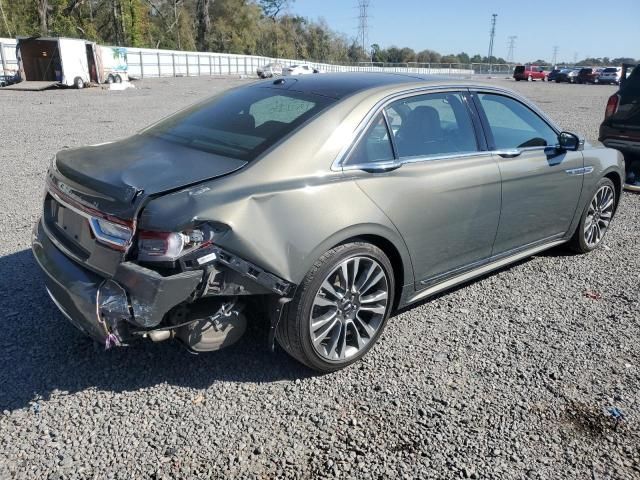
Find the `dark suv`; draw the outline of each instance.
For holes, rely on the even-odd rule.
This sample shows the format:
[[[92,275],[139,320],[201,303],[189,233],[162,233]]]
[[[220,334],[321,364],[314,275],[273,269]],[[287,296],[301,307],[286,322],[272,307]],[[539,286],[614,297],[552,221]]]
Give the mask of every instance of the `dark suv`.
[[[598,78],[600,73],[600,69],[590,68],[583,68],[579,70],[577,77],[577,83],[584,84],[589,84],[589,83],[593,84],[598,83]]]
[[[626,171],[626,189],[640,191],[640,66],[624,65],[622,69],[620,89],[608,99],[605,114],[605,118],[600,127],[599,140],[606,146],[620,150],[625,155]],[[626,74],[632,69],[631,74]]]

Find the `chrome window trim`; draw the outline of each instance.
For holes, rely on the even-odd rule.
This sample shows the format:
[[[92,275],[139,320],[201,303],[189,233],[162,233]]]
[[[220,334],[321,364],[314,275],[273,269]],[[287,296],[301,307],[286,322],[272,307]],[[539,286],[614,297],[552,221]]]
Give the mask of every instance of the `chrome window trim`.
[[[426,157],[421,156],[415,157],[404,157],[391,162],[385,161],[374,162],[363,164],[346,165],[340,168],[343,171],[359,170],[388,169],[393,169],[398,168],[405,164],[422,163],[437,161],[456,159],[462,159],[466,158],[491,156],[493,152],[489,151],[478,151],[474,152],[464,152],[452,154],[428,156]]]
[[[562,129],[557,125],[543,112],[527,99],[514,92],[497,87],[478,85],[462,85],[432,86],[422,86],[391,94],[378,101],[369,111],[356,127],[351,140],[339,153],[331,166],[331,171],[343,171],[381,168],[397,168],[406,163],[412,163],[478,156],[497,155],[501,149],[487,150],[479,150],[473,153],[463,153],[424,157],[408,157],[390,162],[386,161],[363,164],[344,165],[364,134],[368,129],[373,119],[390,104],[401,99],[423,94],[436,93],[457,92],[470,94],[487,93],[505,96],[521,103],[538,115],[558,136]],[[517,150],[524,152],[553,148],[557,145],[547,146],[525,147]],[[390,138],[392,149],[396,148]],[[387,120],[387,128],[390,128]]]
[[[369,111],[356,127],[350,142],[343,147],[332,164],[330,169],[334,171],[353,170],[355,165],[344,165],[353,150],[369,127],[373,119],[390,104],[398,100],[422,94],[454,92],[469,93],[470,85],[448,85],[446,86],[426,86],[418,87],[391,94],[378,101]],[[381,162],[373,162],[366,165],[370,168],[381,165]],[[487,152],[479,150],[475,154]],[[382,162],[387,164],[390,162]],[[394,165],[398,163],[394,161]],[[363,169],[361,165],[359,169]]]

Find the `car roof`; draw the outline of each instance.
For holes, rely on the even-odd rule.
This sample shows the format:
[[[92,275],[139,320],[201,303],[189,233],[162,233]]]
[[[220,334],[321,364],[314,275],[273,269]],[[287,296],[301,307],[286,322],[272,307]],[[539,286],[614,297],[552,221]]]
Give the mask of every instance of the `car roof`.
[[[332,73],[303,76],[293,78],[287,77],[260,82],[256,85],[266,86],[270,83],[275,86],[288,90],[305,93],[321,95],[333,98],[340,99],[358,92],[384,87],[394,88],[403,84],[412,84],[421,83],[425,86],[454,85],[471,86],[475,84],[465,82],[461,82],[454,77],[448,77],[432,75],[367,72],[346,72],[344,73]]]

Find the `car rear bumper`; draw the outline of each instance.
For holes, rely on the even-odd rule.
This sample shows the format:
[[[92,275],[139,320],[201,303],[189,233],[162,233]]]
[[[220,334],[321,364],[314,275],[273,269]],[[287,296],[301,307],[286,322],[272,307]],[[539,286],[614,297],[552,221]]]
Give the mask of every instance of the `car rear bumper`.
[[[48,236],[40,220],[34,228],[32,238],[32,250],[36,260],[45,274],[46,288],[53,301],[69,321],[80,330],[100,343],[105,343],[110,334],[114,334],[120,343],[125,343],[132,339],[132,332],[155,327],[161,322],[168,311],[191,296],[202,279],[202,271],[192,271],[164,277],[156,272],[128,262],[121,263],[113,279],[105,278],[84,267],[68,257],[57,248]]]
[[[99,342],[104,343],[108,334],[97,318],[96,300],[98,288],[104,278],[82,267],[67,257],[53,245],[45,233],[40,220],[33,231],[32,244],[32,250],[36,260],[45,274],[45,283],[48,294],[58,308],[71,323],[84,333]]]

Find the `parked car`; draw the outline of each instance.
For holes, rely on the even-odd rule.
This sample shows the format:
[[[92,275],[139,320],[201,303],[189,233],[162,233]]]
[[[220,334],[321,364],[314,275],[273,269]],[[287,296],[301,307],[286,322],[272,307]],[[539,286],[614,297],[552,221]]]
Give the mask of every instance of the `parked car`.
[[[283,76],[291,76],[304,75],[316,73],[312,67],[308,65],[292,65],[283,69]]]
[[[604,68],[599,77],[599,83],[606,84],[614,84],[618,85],[620,83],[622,68],[620,67],[608,67]]]
[[[540,67],[532,65],[521,65],[515,67],[513,77],[517,81],[524,80],[531,81],[536,80],[540,80],[547,81],[548,72],[545,71],[543,67]]]
[[[0,87],[3,87],[15,84],[15,83],[19,82],[19,78],[18,74],[14,74],[12,75],[0,75]]]
[[[547,76],[547,81],[549,81],[550,82],[555,80],[557,75],[563,70],[559,68],[554,68],[556,69],[551,70]]]
[[[276,76],[281,76],[283,72],[283,68],[282,64],[278,63],[270,63],[266,65],[257,69],[257,73],[258,77],[263,78],[270,78]]]
[[[586,67],[579,70],[576,78],[576,82],[580,84],[593,84],[598,83],[599,79],[600,73],[603,69],[589,68],[591,67]]]
[[[558,83],[566,82],[569,83],[576,83],[579,69],[571,68],[567,68],[561,70],[555,77],[555,82]]]
[[[370,73],[314,75],[298,79],[294,88],[284,79],[248,85],[220,94],[166,119],[129,138],[106,144],[63,150],[56,155],[47,174],[43,213],[33,232],[33,250],[55,305],[80,329],[109,347],[145,338],[158,341],[176,338],[195,351],[216,350],[240,338],[248,318],[268,321],[271,345],[274,339],[294,358],[314,369],[332,372],[363,357],[377,342],[392,312],[564,242],[582,254],[599,247],[614,215],[622,186],[623,158],[617,150],[590,147],[575,134],[561,131],[546,115],[517,93],[493,86],[421,79],[415,75]]]
[[[617,149],[624,153],[626,168],[626,176],[625,185],[627,189],[640,192],[640,66],[625,65],[621,68],[620,76],[622,80],[618,91],[608,99],[605,111],[605,117],[600,127],[599,140],[608,147]],[[627,77],[629,70],[631,74]]]

